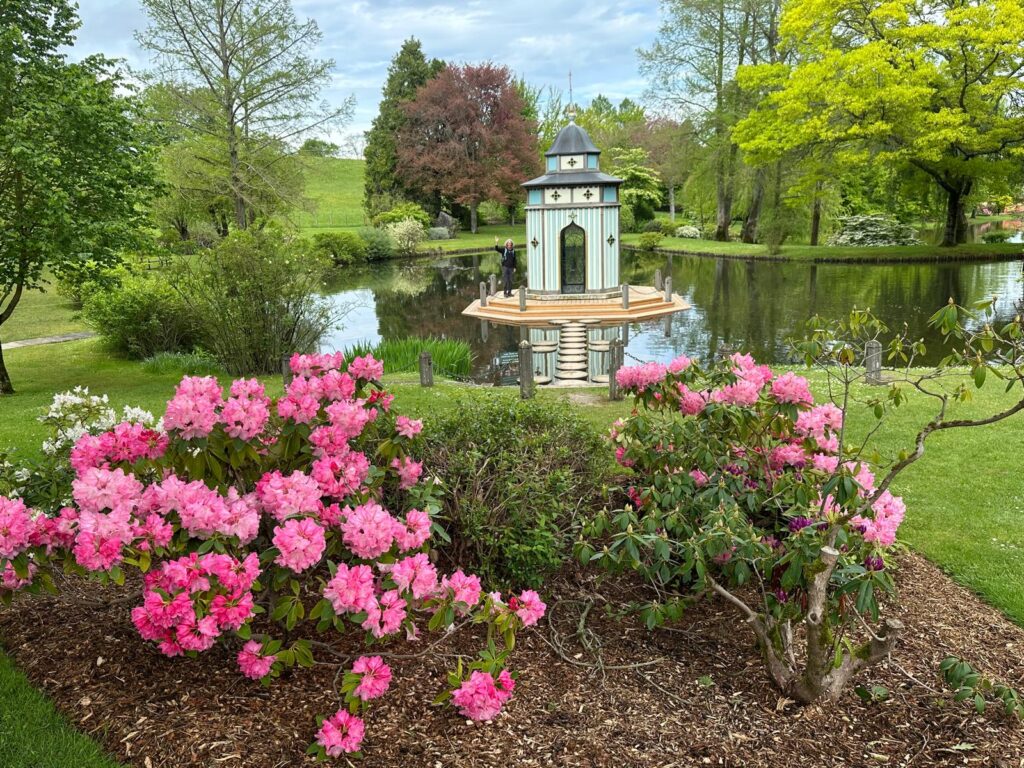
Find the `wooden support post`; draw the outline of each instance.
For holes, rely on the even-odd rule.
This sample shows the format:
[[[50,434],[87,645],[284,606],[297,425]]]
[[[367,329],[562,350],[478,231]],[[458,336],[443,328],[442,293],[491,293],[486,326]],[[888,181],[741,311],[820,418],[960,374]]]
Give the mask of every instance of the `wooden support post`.
[[[624,283],[621,287],[622,295],[622,303],[623,309],[629,310],[629,285]]]
[[[480,307],[486,307],[487,305],[488,294],[487,291],[487,283],[482,281],[481,281],[479,285],[480,291]]]
[[[520,312],[525,312],[527,308],[527,291],[526,286],[520,286],[518,292],[519,304],[519,308]]]
[[[281,364],[283,385],[286,390],[293,379],[293,375],[290,364],[290,356],[287,354],[283,354]]]
[[[881,373],[882,345],[878,340],[872,339],[865,344],[865,356],[866,382],[870,384],[883,384]]]
[[[672,277],[670,276],[665,279],[664,284],[664,299],[666,303],[671,303],[673,299],[672,281]]]
[[[489,324],[487,319],[481,319],[481,339],[484,343],[488,340],[489,332]]]
[[[489,295],[496,295],[497,291],[497,275],[492,273],[489,277]]]
[[[617,382],[616,376],[621,364],[623,349],[623,345],[621,340],[615,339],[609,344],[608,361],[609,400],[617,401],[622,399],[622,394]]]
[[[520,390],[521,399],[529,399],[533,397],[534,393],[533,356],[532,347],[529,341],[525,340],[519,344],[519,368]]]
[[[671,338],[672,330],[672,319],[673,315],[670,314],[665,316],[664,321],[664,338]]]
[[[419,371],[421,387],[432,387],[434,383],[433,378],[433,373],[432,358],[431,354],[427,349],[420,353],[419,362]]]
[[[623,346],[628,346],[629,340],[629,327],[628,323],[622,324],[622,342]]]
[[[654,279],[654,285],[657,290],[661,291],[664,285],[662,271],[660,268],[656,269]]]

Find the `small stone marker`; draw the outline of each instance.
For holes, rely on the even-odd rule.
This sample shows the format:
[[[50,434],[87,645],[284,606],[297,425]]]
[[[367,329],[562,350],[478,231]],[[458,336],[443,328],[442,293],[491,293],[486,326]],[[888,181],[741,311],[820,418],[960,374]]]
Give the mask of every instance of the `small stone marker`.
[[[496,295],[497,291],[497,275],[492,273],[489,277],[489,295]]]
[[[673,295],[672,288],[672,277],[670,276],[665,279],[664,284],[664,299],[666,303],[671,303],[673,299],[672,296]]]
[[[282,354],[282,375],[284,388],[287,389],[292,380],[293,376],[290,365],[290,356],[287,354]]]
[[[661,291],[664,285],[663,280],[662,272],[660,268],[656,269],[654,279],[654,285],[657,290]]]
[[[865,356],[866,382],[870,384],[882,384],[881,368],[882,350],[882,345],[878,340],[872,339],[867,342],[865,346]]]
[[[616,401],[622,399],[622,396],[616,380],[616,375],[620,366],[620,355],[623,349],[623,345],[621,341],[616,339],[611,341],[609,353],[608,378],[609,392],[609,400]]]
[[[419,360],[419,365],[420,383],[422,387],[433,387],[433,370],[431,353],[425,349],[420,355]]]

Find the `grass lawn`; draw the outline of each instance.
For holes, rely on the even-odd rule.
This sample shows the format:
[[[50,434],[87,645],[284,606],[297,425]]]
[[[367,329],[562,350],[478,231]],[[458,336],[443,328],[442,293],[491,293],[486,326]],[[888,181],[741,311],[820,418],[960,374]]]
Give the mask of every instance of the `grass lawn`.
[[[998,425],[935,434],[928,440],[926,456],[900,478],[895,490],[905,497],[909,511],[900,535],[906,543],[938,564],[960,582],[971,587],[1018,622],[1024,625],[1024,592],[1018,575],[1024,574],[1024,476],[1019,471],[1019,457],[1024,446],[1024,416],[1019,415]],[[8,363],[18,394],[0,400],[0,450],[14,446],[34,454],[45,435],[35,419],[55,393],[83,383],[93,392],[110,394],[112,405],[135,404],[160,414],[179,377],[174,374],[148,374],[139,364],[111,358],[94,339],[51,346],[10,350]],[[908,404],[895,412],[873,438],[882,455],[895,453],[900,447],[910,447],[916,429],[932,417],[927,401],[913,394]],[[423,389],[407,375],[390,380],[399,410],[427,419],[452,405],[451,395],[459,385],[440,383],[432,389]],[[602,433],[614,419],[629,412],[629,402],[610,403],[604,397],[604,390],[570,390],[594,395],[592,404],[574,405]],[[957,407],[954,415],[992,413],[1013,401],[994,380],[967,404]],[[854,439],[875,424],[873,415],[857,406],[848,413]],[[566,390],[541,389],[540,398],[566,398]],[[277,376],[265,378],[270,394],[280,393],[280,380]],[[815,389],[822,389],[822,378],[810,376]],[[491,389],[479,388],[479,397],[493,396]]]
[[[73,728],[56,712],[49,700],[31,686],[22,673],[15,668],[7,657],[0,652],[0,766],[10,768],[118,768],[118,764],[106,756],[95,742]]]
[[[1024,245],[1006,243],[990,244],[986,243],[968,244],[947,248],[929,245],[869,248],[834,246],[784,245],[780,256],[770,257],[764,245],[743,243],[736,241],[724,242],[668,237],[661,239],[659,250],[682,252],[690,254],[754,259],[759,258],[771,258],[796,261],[826,262],[833,261],[856,262],[941,261],[998,259],[1024,255]],[[624,233],[621,240],[625,245],[637,245],[641,235],[634,233]]]
[[[77,312],[66,299],[57,294],[55,290],[44,291],[25,291],[11,318],[0,327],[0,341],[4,342],[83,331],[87,329],[83,321],[77,316]]]
[[[293,221],[305,234],[332,229],[360,227],[364,225],[363,193],[365,160],[357,159],[302,157],[305,168],[305,196],[313,203],[310,211],[297,211],[292,216]]]

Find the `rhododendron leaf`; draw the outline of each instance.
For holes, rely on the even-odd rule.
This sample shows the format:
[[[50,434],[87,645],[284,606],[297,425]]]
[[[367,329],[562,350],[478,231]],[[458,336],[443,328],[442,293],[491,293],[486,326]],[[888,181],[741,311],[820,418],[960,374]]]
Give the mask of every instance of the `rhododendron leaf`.
[[[236,632],[239,638],[246,641],[250,639],[252,630],[250,624],[243,624]]]
[[[14,570],[17,577],[21,579],[28,579],[30,575],[29,562],[29,558],[28,554],[23,552],[19,554],[12,560],[10,562]]]

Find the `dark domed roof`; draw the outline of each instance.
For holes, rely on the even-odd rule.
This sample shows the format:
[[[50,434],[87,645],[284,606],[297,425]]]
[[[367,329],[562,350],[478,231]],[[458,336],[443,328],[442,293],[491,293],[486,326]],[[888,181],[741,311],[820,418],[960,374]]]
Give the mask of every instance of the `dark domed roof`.
[[[550,149],[546,152],[546,156],[565,155],[572,155],[588,153],[600,154],[600,150],[596,147],[585,130],[571,121],[558,134]]]

